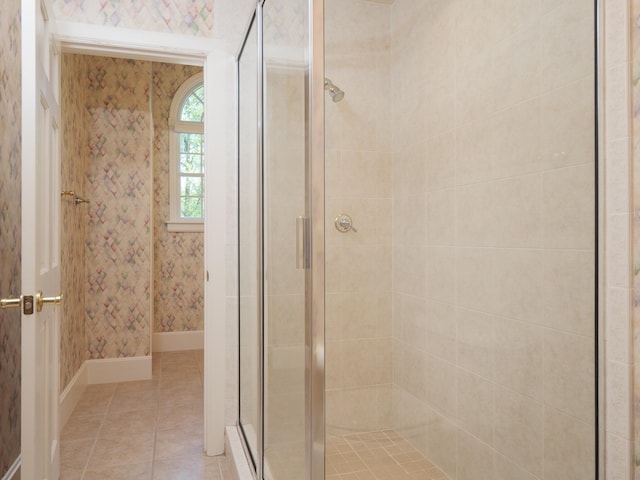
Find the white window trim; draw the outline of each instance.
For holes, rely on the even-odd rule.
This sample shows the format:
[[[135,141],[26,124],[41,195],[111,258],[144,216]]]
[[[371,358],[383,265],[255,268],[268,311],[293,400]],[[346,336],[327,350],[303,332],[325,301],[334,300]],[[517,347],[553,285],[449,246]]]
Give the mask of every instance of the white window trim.
[[[169,196],[169,220],[165,222],[169,232],[204,232],[204,218],[198,219],[185,219],[180,216],[180,200],[179,149],[180,148],[179,137],[180,133],[204,133],[204,123],[179,121],[180,110],[184,102],[196,86],[204,83],[203,73],[199,73],[186,80],[176,92],[172,101],[169,114],[169,127],[170,131],[169,148],[169,179],[170,183]]]

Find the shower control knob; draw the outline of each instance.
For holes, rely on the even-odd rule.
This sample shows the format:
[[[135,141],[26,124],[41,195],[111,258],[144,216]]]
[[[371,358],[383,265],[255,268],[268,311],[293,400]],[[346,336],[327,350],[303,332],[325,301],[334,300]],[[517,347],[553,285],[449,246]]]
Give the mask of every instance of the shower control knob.
[[[335,226],[338,231],[342,233],[346,233],[352,230],[353,232],[357,233],[357,229],[353,225],[352,218],[348,215],[343,213],[335,218]]]

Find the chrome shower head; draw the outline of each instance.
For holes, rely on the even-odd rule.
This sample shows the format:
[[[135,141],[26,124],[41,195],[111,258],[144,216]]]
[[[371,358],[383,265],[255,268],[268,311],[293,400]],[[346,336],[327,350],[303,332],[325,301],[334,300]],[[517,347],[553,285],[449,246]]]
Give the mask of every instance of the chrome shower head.
[[[328,90],[331,97],[334,103],[341,101],[344,97],[345,93],[338,87],[334,85],[330,79],[325,78],[324,82],[324,86],[325,90]]]

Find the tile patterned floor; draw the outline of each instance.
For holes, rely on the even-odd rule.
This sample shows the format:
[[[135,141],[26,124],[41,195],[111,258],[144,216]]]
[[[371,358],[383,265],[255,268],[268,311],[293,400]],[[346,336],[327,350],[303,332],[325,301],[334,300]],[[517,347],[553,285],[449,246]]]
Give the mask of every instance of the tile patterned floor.
[[[61,435],[61,480],[227,480],[232,477],[225,457],[207,457],[202,454],[203,444],[203,351],[188,351],[153,354],[153,378],[149,381],[131,382],[90,386],[74,410]],[[448,480],[447,476],[418,452],[412,445],[392,430],[344,436],[331,436],[327,439],[326,480]]]
[[[345,436],[331,436],[327,439],[326,454],[326,480],[448,480],[447,476],[410,444],[394,431],[382,431],[360,434],[356,434]]]
[[[231,478],[226,460],[222,457],[207,457],[202,454],[203,446],[203,351],[189,351],[153,354],[153,378],[149,381],[131,382],[90,386],[74,410],[61,435],[61,480],[130,480],[181,479],[196,480],[200,479],[223,480]]]

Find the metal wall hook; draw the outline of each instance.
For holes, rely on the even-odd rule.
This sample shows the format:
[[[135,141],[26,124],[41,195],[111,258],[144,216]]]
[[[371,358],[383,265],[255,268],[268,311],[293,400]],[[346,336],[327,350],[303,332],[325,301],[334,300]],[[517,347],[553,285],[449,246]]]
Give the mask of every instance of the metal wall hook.
[[[62,197],[68,196],[72,197],[75,204],[78,205],[82,203],[90,203],[90,201],[78,195],[73,191],[64,191],[60,193]]]

